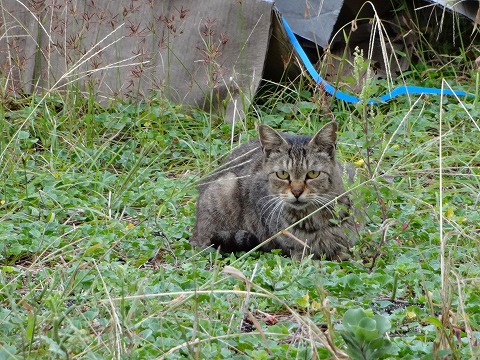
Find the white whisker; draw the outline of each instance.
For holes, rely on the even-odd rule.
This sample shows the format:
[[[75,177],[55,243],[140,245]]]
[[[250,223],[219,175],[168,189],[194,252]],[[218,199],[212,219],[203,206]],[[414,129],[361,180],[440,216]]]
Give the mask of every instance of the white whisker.
[[[334,216],[333,209],[334,211],[334,206],[335,204],[331,202],[331,199],[324,197],[317,196],[313,201],[313,204],[317,206],[317,209],[322,209],[322,208],[329,212],[332,216]]]
[[[272,207],[268,214],[265,220],[265,224],[269,224],[274,215],[275,211],[279,205],[280,204],[280,200],[279,202],[277,198],[276,201],[272,203],[273,205],[273,209]]]
[[[279,231],[280,229],[279,223],[280,215],[282,214],[285,203],[286,202],[281,201],[281,207],[278,212],[277,218],[275,231]]]
[[[275,195],[269,195],[261,198],[263,199],[267,197],[272,197],[266,201],[265,201],[260,210],[260,217],[263,217],[264,213],[268,211],[272,206],[273,205],[279,200],[277,196]]]
[[[283,209],[284,203],[283,201],[279,200],[269,215],[267,219],[267,225],[268,223],[271,230],[272,228],[272,222],[276,212],[277,214],[277,223],[278,225],[278,220],[280,216]],[[277,230],[277,228],[274,229]]]

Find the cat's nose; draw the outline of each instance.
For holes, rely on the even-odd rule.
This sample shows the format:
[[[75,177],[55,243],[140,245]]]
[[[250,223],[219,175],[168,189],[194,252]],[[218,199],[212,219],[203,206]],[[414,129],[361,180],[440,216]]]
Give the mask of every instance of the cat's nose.
[[[291,191],[294,196],[298,199],[301,195],[303,193],[303,189],[299,187],[297,188],[291,188]]]

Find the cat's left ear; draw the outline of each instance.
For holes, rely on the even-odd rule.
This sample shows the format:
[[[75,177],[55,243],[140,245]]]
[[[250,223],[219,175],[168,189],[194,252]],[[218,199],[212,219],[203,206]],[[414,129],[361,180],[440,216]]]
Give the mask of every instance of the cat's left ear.
[[[331,121],[323,126],[311,140],[310,139],[309,145],[318,148],[322,151],[326,152],[331,158],[334,158],[336,145],[336,140],[337,136],[336,134],[338,127],[337,123],[335,121]]]
[[[259,125],[259,137],[263,151],[266,155],[268,157],[271,152],[279,150],[282,147],[288,147],[288,144],[284,138],[276,131],[268,125]]]

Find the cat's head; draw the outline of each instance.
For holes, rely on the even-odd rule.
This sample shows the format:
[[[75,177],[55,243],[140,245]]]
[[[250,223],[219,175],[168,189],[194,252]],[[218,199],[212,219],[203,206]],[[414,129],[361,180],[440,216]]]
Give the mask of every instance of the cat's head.
[[[320,129],[314,137],[283,134],[279,133],[267,125],[260,125],[259,130],[259,136],[264,156],[264,169],[268,173],[269,188],[271,195],[276,195],[287,205],[297,209],[304,208],[312,204],[317,207],[335,197],[338,190],[337,182],[342,182],[338,177],[338,172],[335,157],[337,122],[329,122]]]

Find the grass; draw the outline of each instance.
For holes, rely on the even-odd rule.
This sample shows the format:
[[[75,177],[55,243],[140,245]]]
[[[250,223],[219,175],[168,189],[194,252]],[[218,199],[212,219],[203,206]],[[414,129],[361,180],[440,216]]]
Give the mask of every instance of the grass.
[[[188,109],[159,98],[140,103],[115,102],[108,106],[97,105],[93,97],[67,96],[53,90],[43,98],[33,96],[0,103],[0,358],[134,358],[238,358],[343,358],[348,355],[358,358],[371,350],[368,358],[477,358],[480,353],[479,229],[480,213],[479,100],[431,97],[401,98],[379,106],[349,105],[331,100],[328,109],[322,101],[323,94],[304,79],[302,83],[279,87],[252,107],[243,121],[237,121],[233,126],[202,111]],[[350,261],[338,262],[305,260],[300,262],[273,253],[227,254],[192,248],[187,241],[193,228],[197,181],[211,170],[233,146],[255,136],[254,123],[266,123],[280,130],[312,134],[333,116],[340,123],[338,156],[357,167],[361,175],[351,187],[367,223]],[[405,81],[461,86],[474,92],[477,70],[462,65],[464,54],[437,72],[425,61],[403,77]],[[387,86],[384,80],[365,84],[361,95],[367,98]]]
[[[228,151],[228,143],[255,136],[252,117],[232,129],[230,125],[211,120],[203,112],[190,112],[161,100],[145,104],[115,104],[110,109],[93,104],[75,122],[60,98],[48,98],[36,105],[29,103],[12,110],[4,107],[0,238],[1,284],[0,335],[3,357],[141,358],[159,356],[168,358],[195,357],[249,357],[324,358],[344,351],[340,321],[346,310],[356,306],[386,317],[390,323],[391,357],[414,358],[435,354],[442,347],[458,358],[478,356],[480,294],[478,290],[479,156],[477,109],[465,100],[419,97],[413,104],[405,98],[381,107],[334,109],[340,125],[340,157],[356,164],[368,182],[355,184],[366,209],[368,223],[360,243],[354,248],[355,258],[345,263],[307,260],[300,263],[273,253],[231,254],[225,255],[191,248],[187,241],[193,225],[197,181]],[[281,101],[258,108],[259,120],[288,131],[310,132],[321,125],[315,104],[299,97],[295,103]],[[17,129],[35,107],[35,120]],[[233,275],[222,271],[233,268]]]

